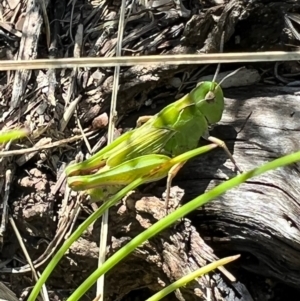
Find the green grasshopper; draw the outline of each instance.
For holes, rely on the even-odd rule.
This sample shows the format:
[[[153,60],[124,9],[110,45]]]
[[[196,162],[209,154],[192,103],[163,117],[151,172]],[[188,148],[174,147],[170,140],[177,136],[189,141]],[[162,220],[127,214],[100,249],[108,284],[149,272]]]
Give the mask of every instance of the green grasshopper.
[[[221,120],[224,107],[224,99],[222,90],[219,84],[215,82],[217,71],[212,82],[202,82],[188,94],[167,106],[154,116],[140,117],[137,122],[138,127],[125,133],[85,161],[68,166],[66,170],[68,185],[74,190],[78,191],[85,190],[92,197],[93,201],[104,200],[108,195],[113,194],[122,187],[141,177],[145,179],[144,183],[155,181],[168,175],[166,203],[168,209],[168,203],[171,181],[186,161],[184,153],[197,148],[201,137],[211,142],[211,148],[218,146],[224,149],[238,171],[242,172],[223,141],[209,135],[209,127]],[[181,161],[171,159],[179,156]]]

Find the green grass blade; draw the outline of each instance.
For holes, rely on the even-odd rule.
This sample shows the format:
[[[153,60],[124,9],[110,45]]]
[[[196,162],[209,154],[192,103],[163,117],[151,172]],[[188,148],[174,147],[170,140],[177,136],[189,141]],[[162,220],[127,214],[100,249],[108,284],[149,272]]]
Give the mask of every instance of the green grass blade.
[[[121,199],[128,193],[143,183],[144,180],[140,179],[134,181],[130,184],[121,190],[106,202],[96,211],[84,221],[68,239],[64,243],[58,251],[54,256],[40,277],[33,289],[27,301],[35,301],[40,291],[42,286],[46,281],[53,270],[65,253],[67,251],[74,241],[76,241],[85,230],[109,208],[115,204]]]
[[[239,255],[235,255],[237,256],[232,256],[224,258],[209,264],[181,278],[160,291],[149,298],[145,301],[156,301],[160,300],[167,295],[179,288],[185,285],[196,278],[208,273],[218,268],[219,267],[224,265],[237,259],[241,256]]]
[[[0,133],[0,143],[5,143],[10,141],[11,140],[15,140],[23,137],[27,135],[28,135],[28,130],[24,129],[15,129],[17,130],[12,130],[6,131],[2,133]]]
[[[151,176],[151,171],[149,174],[145,174],[145,176],[133,181],[106,202],[95,212],[76,229],[76,230],[65,242],[47,266],[45,270],[39,279],[29,297],[28,301],[34,301],[38,294],[42,286],[46,281],[53,270],[73,242],[77,240],[83,232],[87,229],[89,225],[102,215],[109,208],[115,204],[123,197],[129,192],[137,187],[142,184],[147,182]],[[212,148],[217,146],[213,144],[210,144],[197,149],[192,151],[193,156],[205,153],[212,149]],[[170,164],[160,163],[162,162],[158,161],[158,165],[153,170],[159,169],[160,172],[165,176],[166,176],[171,166]],[[190,152],[187,152],[187,156],[191,156]]]
[[[99,268],[90,275],[74,292],[68,299],[67,301],[78,301],[96,281],[102,275],[108,271],[128,255],[136,248],[144,242],[160,232],[174,223],[179,219],[201,206],[205,204],[229,190],[237,186],[251,178],[262,174],[266,172],[295,162],[300,160],[300,150],[299,152],[284,156],[271,162],[267,163],[262,166],[245,173],[237,176],[219,185],[213,189],[191,201],[159,221],[133,239],[121,249],[112,256]],[[31,298],[30,301],[34,301]]]

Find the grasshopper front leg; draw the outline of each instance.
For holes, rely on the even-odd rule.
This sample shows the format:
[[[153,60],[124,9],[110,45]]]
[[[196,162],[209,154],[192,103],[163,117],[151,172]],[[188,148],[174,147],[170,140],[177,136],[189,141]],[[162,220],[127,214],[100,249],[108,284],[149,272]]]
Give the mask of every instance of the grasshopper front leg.
[[[239,173],[243,173],[242,169],[238,166],[231,153],[227,147],[224,141],[218,138],[211,136],[210,135],[208,131],[202,136],[205,140],[212,142],[213,143],[214,143],[220,147],[225,151],[229,158],[232,162],[234,164],[235,168]]]
[[[146,116],[141,116],[137,119],[136,124],[136,128],[139,128],[140,127],[154,116],[150,115],[144,115]]]
[[[186,162],[187,161],[183,161],[181,162],[176,164],[172,166],[168,173],[167,183],[166,192],[166,213],[168,213],[169,205],[169,201],[171,186],[173,178],[174,178]],[[224,141],[215,137],[209,135],[208,131],[202,136],[204,136],[203,138],[211,142],[215,145],[221,147],[226,153],[234,165],[236,170],[240,173],[242,173],[242,169],[238,166],[232,155],[226,145]]]

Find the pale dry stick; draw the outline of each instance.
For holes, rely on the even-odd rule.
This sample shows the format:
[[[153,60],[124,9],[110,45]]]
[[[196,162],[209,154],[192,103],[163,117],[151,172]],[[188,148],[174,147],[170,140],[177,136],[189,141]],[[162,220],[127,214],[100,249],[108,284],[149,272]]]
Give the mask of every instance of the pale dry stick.
[[[3,203],[2,216],[0,230],[0,237],[2,238],[6,229],[7,218],[8,214],[8,202],[10,190],[10,188],[12,177],[12,173],[10,169],[8,169],[5,174],[5,190],[3,199]]]
[[[85,143],[89,153],[92,154],[92,149],[88,140],[84,133],[84,132],[79,119],[77,110],[76,109],[76,114],[77,124],[83,137],[83,139]]]
[[[45,26],[46,36],[47,46],[49,50],[50,44],[50,35],[51,35],[50,31],[50,27],[49,20],[48,18],[46,5],[44,0],[39,0],[40,6],[41,6],[41,10],[43,15]]]
[[[17,155],[21,155],[25,153],[36,152],[46,149],[55,148],[53,147],[58,147],[65,144],[71,143],[83,138],[83,136],[81,135],[77,135],[75,136],[57,141],[49,144],[36,147],[33,147],[24,149],[7,151],[0,151],[0,157],[5,157]],[[91,135],[96,133],[98,131],[96,130],[84,134],[87,136],[85,137],[91,136]]]
[[[3,12],[3,8],[1,4],[0,6],[0,21],[4,22],[2,21],[4,21]]]
[[[69,186],[67,184],[65,189],[64,196],[64,197],[61,204],[61,208],[60,208],[58,216],[59,216],[59,220],[57,226],[59,229],[61,226],[64,222],[64,217],[65,217],[70,213],[67,211],[68,207],[68,202],[71,190]],[[66,173],[61,173],[64,174]]]
[[[109,121],[108,132],[108,145],[112,142],[114,138],[114,134],[115,124],[117,96],[119,86],[119,82],[120,66],[116,66],[114,73],[114,79],[112,93]],[[102,218],[101,227],[99,249],[98,268],[105,262],[106,257],[106,253],[108,230],[108,222],[109,210],[107,209],[104,213]],[[116,48],[116,56],[121,56],[122,45],[125,23],[126,0],[122,0],[121,4],[119,21],[117,41]],[[99,297],[100,301],[104,301],[104,281],[105,273],[97,281],[97,288],[96,297]],[[134,4],[134,0],[132,0],[132,5]],[[126,17],[129,17],[130,13],[129,11],[129,15]]]
[[[26,247],[13,219],[10,215],[9,217],[9,221],[16,235],[18,241],[24,254],[27,261],[30,266],[32,272],[36,282],[37,281],[38,281],[40,275],[38,275],[33,264],[31,259],[27,251]],[[49,297],[46,289],[45,284],[43,284],[42,293],[41,291],[42,299],[45,301],[49,301]]]
[[[267,52],[255,52],[233,53],[225,53],[221,54],[217,53],[211,54],[191,54],[169,55],[156,55],[138,56],[96,57],[49,59],[25,60],[16,61],[14,60],[2,60],[0,66],[0,71],[15,70],[42,69],[53,68],[95,67],[110,67],[123,66],[146,65],[160,64],[167,65],[183,65],[227,63],[261,62],[268,61],[268,62],[285,61],[295,61],[300,60],[300,51],[284,52],[286,51],[269,51]]]
[[[294,26],[290,20],[292,20],[297,23],[300,24],[300,15],[298,14],[292,13],[288,13],[284,15],[285,24],[287,25],[287,26],[291,31],[294,36],[297,40],[300,40],[300,35],[298,31],[296,30]]]
[[[8,163],[7,164],[7,159],[3,158],[0,157],[0,165],[2,168],[6,166]],[[4,178],[0,177],[0,190],[1,192],[4,185],[5,181],[5,179]],[[8,151],[11,145],[12,141],[11,139],[8,143],[7,142],[4,148],[6,152],[7,151]],[[2,214],[3,216],[4,214],[4,210]]]
[[[72,221],[70,226],[69,227],[69,231],[66,233],[65,238],[66,239],[68,239],[70,235],[71,235],[76,222],[81,211],[81,202],[80,200],[81,196],[79,195],[77,199],[76,203],[73,210],[74,210],[72,215],[73,215]]]
[[[76,1],[77,0],[72,0],[68,3],[68,5],[69,5],[71,1],[72,1],[72,7],[71,11],[70,24],[69,31],[70,37],[73,43],[74,43],[74,41],[72,33],[72,28],[74,9]]]
[[[74,48],[73,53],[74,58],[80,58],[81,49],[82,45],[83,35],[83,25],[84,24],[80,23],[77,28],[77,32],[76,32]],[[78,73],[78,67],[74,67],[70,77],[70,85],[69,85],[67,94],[66,103],[69,104],[72,97],[73,95],[74,97],[74,92],[76,88],[76,81]]]
[[[17,16],[19,16],[23,13],[22,12],[20,9],[21,7],[21,3],[18,3],[16,7],[14,8],[14,12],[12,16],[8,22],[10,23],[3,23],[6,25],[10,24],[10,25],[12,24],[16,24],[17,21],[16,20]],[[20,37],[21,39],[22,33],[15,29],[14,30],[11,26],[12,31],[9,32],[14,33],[18,32],[19,33],[18,37]],[[0,26],[3,27],[3,25]]]
[[[25,154],[21,156],[15,161],[18,166],[22,166],[23,165],[35,156],[38,152],[39,151],[34,151],[36,152],[25,153]],[[38,141],[34,146],[35,147],[41,147],[50,143],[51,143],[52,139],[48,137],[44,137]],[[31,138],[30,141],[32,140]]]
[[[79,95],[76,99],[72,101],[65,111],[61,120],[60,121],[60,131],[63,132],[68,124],[70,120],[73,115],[77,105],[80,101],[82,99],[82,95]]]
[[[57,181],[56,181],[55,185],[51,187],[51,191],[52,195],[56,195],[56,194],[61,187],[66,178],[65,172],[59,172],[57,173],[61,173],[60,174]],[[63,163],[59,169],[61,171],[61,170],[65,170],[66,164],[67,163]]]

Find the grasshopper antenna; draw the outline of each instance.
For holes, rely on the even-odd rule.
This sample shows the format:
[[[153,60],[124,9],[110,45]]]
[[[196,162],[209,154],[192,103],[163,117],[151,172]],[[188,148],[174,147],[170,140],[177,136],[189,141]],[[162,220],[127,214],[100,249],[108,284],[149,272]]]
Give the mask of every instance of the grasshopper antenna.
[[[211,92],[213,89],[213,84],[216,80],[220,70],[221,65],[220,62],[217,66],[217,68],[212,81]],[[224,47],[225,32],[224,30],[221,37],[220,48],[220,53],[223,53]]]
[[[213,78],[209,92],[206,94],[205,99],[208,100],[213,100],[215,98],[214,89],[215,89],[214,84],[215,83],[220,70],[221,65],[222,64],[218,63],[216,71]],[[225,31],[222,32],[222,33],[220,45],[220,53],[222,53],[223,52],[224,44]],[[215,87],[217,87],[221,84],[217,84],[217,86]]]
[[[232,72],[227,75],[218,83],[217,87],[220,86],[221,86],[221,85],[225,80],[234,75],[240,71],[244,69],[245,69],[244,65],[243,67],[241,67]]]
[[[225,76],[217,85],[216,88],[218,88],[225,80],[239,72],[241,70],[245,68],[246,67],[241,67]],[[218,65],[212,81],[211,90],[209,91],[213,91],[213,83],[217,81],[216,80],[220,70],[221,64],[219,63]],[[221,37],[220,48],[220,53],[223,53],[224,45],[225,32],[224,30]]]

